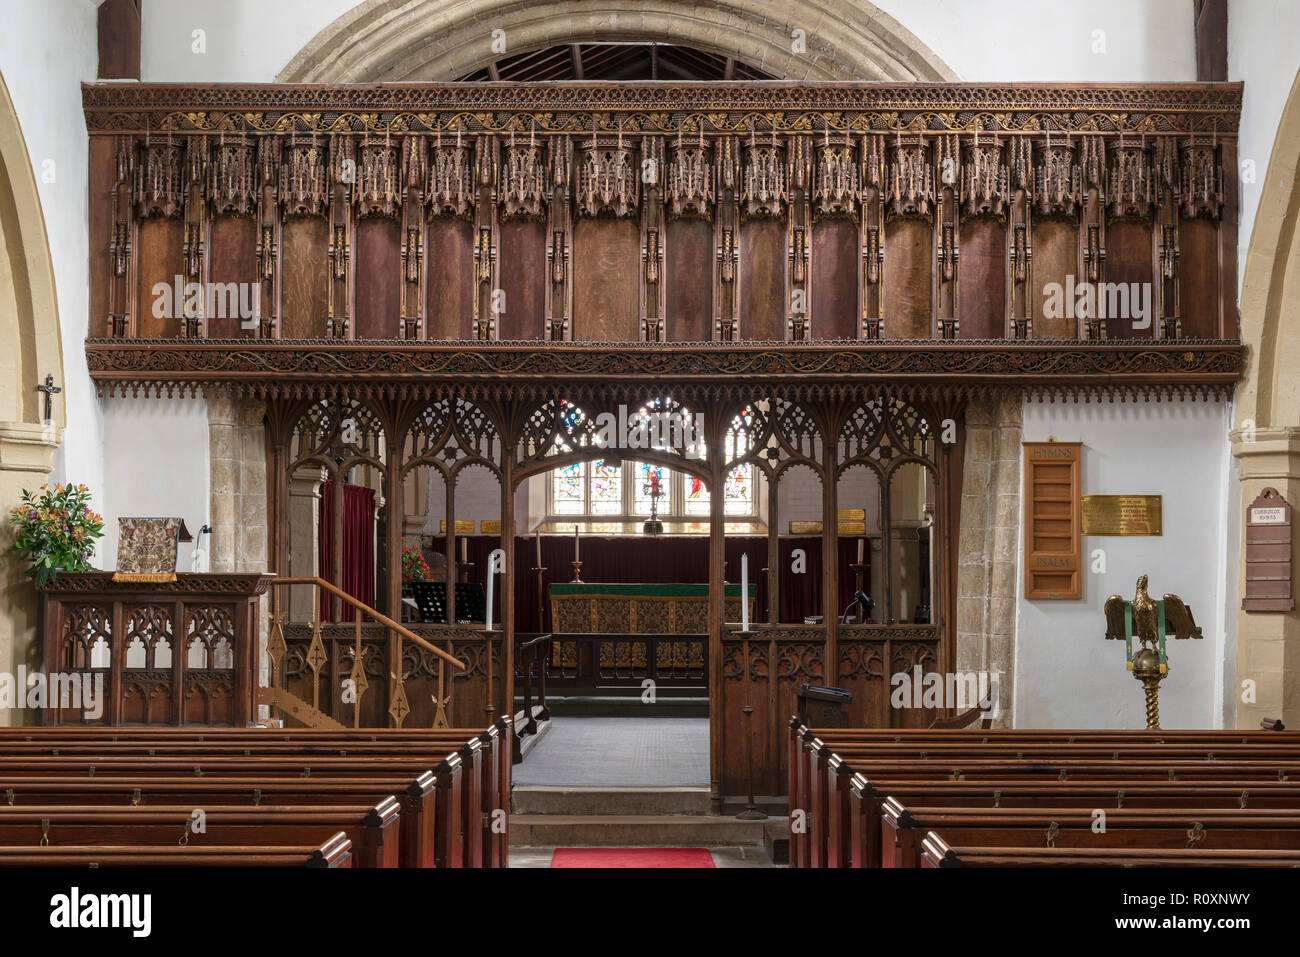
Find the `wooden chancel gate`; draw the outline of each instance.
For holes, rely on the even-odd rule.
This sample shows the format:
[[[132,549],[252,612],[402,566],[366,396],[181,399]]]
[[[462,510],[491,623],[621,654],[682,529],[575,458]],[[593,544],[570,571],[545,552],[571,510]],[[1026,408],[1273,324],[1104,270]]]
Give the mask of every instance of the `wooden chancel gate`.
[[[703,414],[707,454],[696,460],[670,449],[638,452],[637,459],[695,475],[717,490],[737,464],[750,463],[768,496],[767,604],[747,634],[722,614],[726,517],[721,495],[711,498],[706,666],[715,794],[743,792],[746,743],[753,746],[760,794],[785,790],[785,722],[800,682],[833,683],[854,691],[851,721],[868,726],[926,722],[928,714],[888,708],[888,675],[918,665],[946,669],[954,662],[956,563],[968,407],[1026,393],[1075,397],[1228,395],[1242,363],[1235,315],[1239,84],[1122,85],[574,84],[536,85],[232,86],[96,85],[83,88],[90,143],[91,314],[88,365],[103,392],[222,395],[256,408],[266,421],[271,572],[293,577],[295,481],[366,484],[378,509],[375,611],[397,617],[400,557],[407,483],[430,473],[444,485],[447,528],[456,528],[456,481],[476,468],[499,482],[506,583],[528,575],[512,498],[525,479],[604,454],[584,431],[602,411],[655,405]],[[514,699],[519,587],[505,587],[495,626],[408,624],[419,643],[381,623],[330,622],[340,607],[285,598],[281,682],[304,700],[360,667],[369,685],[359,711],[363,723],[476,725]],[[934,566],[928,621],[898,609],[886,553],[880,624],[839,625],[838,482],[859,468],[871,474],[886,516],[896,476],[908,467],[929,478]],[[777,486],[796,471],[821,484],[821,625],[780,622]],[[314,698],[322,712],[352,724],[354,708],[329,689]],[[158,292],[203,283],[194,298]],[[337,551],[320,559],[340,582]],[[752,707],[753,736],[744,736],[744,707]]]

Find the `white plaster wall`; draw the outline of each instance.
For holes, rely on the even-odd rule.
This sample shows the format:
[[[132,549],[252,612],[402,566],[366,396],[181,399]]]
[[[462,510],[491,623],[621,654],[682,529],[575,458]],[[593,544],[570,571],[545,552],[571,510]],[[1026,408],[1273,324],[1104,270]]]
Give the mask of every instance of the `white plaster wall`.
[[[962,82],[1021,80],[1075,82],[1172,81],[1195,80],[1195,56],[1192,3],[1179,0],[919,0],[874,0],[877,6],[907,28],[953,69]]]
[[[1253,164],[1253,170],[1238,170],[1240,190],[1240,219],[1238,265],[1240,282],[1263,186],[1283,107],[1300,71],[1300,3],[1295,0],[1229,0],[1229,79],[1245,81],[1239,138],[1239,160]]]
[[[104,432],[105,536],[100,549],[100,568],[116,568],[118,517],[183,517],[190,532],[197,537],[200,527],[209,522],[210,494],[209,441],[207,402],[201,398],[116,398],[103,399]],[[194,544],[181,543],[177,570],[190,571]]]
[[[1028,728],[1142,728],[1145,723],[1141,685],[1124,669],[1124,651],[1118,642],[1105,641],[1104,601],[1113,593],[1132,599],[1138,575],[1148,573],[1150,593],[1157,598],[1167,592],[1178,594],[1191,606],[1205,639],[1169,642],[1170,672],[1161,685],[1161,725],[1170,729],[1224,727],[1224,667],[1226,626],[1234,617],[1225,615],[1225,499],[1231,463],[1226,437],[1232,406],[1224,402],[1127,402],[1078,404],[1031,401],[1024,405],[1023,441],[1082,441],[1082,493],[1087,494],[1161,494],[1164,535],[1147,537],[1084,536],[1083,549],[1086,568],[1095,549],[1105,550],[1105,574],[1085,570],[1082,600],[1026,600],[1023,588],[1023,553],[1017,579],[1014,726]]]
[[[919,37],[964,80],[1155,81],[1196,79],[1191,3],[1178,0],[877,0],[875,4]],[[218,5],[206,0],[144,0],[143,79],[151,81],[268,82],[323,28],[356,5],[348,0],[226,0]],[[194,52],[193,30],[205,30],[206,53]],[[1104,52],[1095,51],[1095,30],[1104,32]],[[496,25],[484,22],[485,35]],[[815,34],[817,23],[805,28]]]
[[[88,328],[88,139],[81,107],[80,82],[94,79],[98,69],[96,6],[88,0],[0,0],[0,70],[13,100],[35,174],[53,262],[62,342],[64,393],[55,398],[66,409],[67,431],[54,460],[54,480],[89,485],[96,494],[95,502],[102,506],[101,421],[99,406],[86,367],[83,342]],[[35,388],[36,381],[21,386]]]

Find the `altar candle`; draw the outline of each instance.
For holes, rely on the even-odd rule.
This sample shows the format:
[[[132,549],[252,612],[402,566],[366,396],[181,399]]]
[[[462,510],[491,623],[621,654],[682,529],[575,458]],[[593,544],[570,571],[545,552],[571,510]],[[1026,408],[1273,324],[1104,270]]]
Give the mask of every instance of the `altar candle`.
[[[493,609],[495,566],[495,562],[489,557],[486,579],[486,590],[485,631],[491,631],[493,620]]]
[[[863,562],[864,556],[864,540],[859,537],[857,544],[857,562],[860,566]]]
[[[467,563],[467,536],[460,536],[460,543],[461,563]]]
[[[741,595],[742,629],[745,633],[749,631],[748,579],[748,574],[747,553],[742,553],[741,560]]]
[[[541,553],[540,530],[535,533],[536,557],[536,563],[538,568],[541,568]]]
[[[579,559],[579,526],[575,524],[574,529],[574,560],[576,563]]]

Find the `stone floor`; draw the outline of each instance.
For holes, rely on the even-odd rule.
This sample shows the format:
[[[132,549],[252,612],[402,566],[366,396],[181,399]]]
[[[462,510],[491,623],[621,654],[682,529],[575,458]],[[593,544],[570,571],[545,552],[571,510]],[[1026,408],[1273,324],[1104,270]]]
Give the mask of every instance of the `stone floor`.
[[[708,848],[717,868],[742,868],[775,867],[764,848],[753,846],[724,847]],[[509,851],[509,866],[513,868],[549,868],[555,847],[511,847]]]
[[[709,787],[709,721],[705,718],[661,717],[572,717],[553,717],[551,729],[513,770],[513,782],[518,785],[617,787]]]

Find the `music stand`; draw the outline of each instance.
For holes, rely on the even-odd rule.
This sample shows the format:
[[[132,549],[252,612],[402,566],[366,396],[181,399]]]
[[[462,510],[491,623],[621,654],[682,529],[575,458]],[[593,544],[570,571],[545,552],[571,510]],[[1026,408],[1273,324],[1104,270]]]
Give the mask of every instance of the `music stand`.
[[[486,596],[483,582],[456,582],[455,586],[456,608],[457,623],[486,623]]]
[[[420,582],[411,582],[409,586],[418,608],[421,622],[446,624],[447,618],[447,596],[445,582],[422,581]]]

